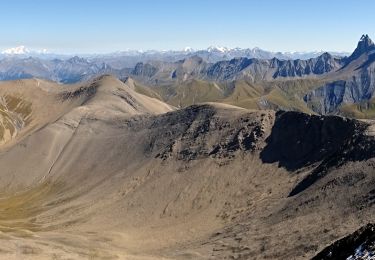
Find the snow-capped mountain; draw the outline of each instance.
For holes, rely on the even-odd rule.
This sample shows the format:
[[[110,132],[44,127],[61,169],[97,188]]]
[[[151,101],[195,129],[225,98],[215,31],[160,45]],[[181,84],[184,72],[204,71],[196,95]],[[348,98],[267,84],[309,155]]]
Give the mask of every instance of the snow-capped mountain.
[[[217,46],[211,46],[207,48],[207,52],[215,52],[224,53],[229,52],[233,49],[227,47]]]
[[[121,51],[105,54],[91,54],[77,55],[96,63],[101,63],[103,62],[117,69],[121,69],[125,67],[133,67],[139,62],[147,62],[152,60],[156,60],[164,62],[174,62],[194,56],[200,56],[204,61],[213,63],[219,61],[242,57],[246,58],[267,59],[277,58],[281,60],[300,59],[304,60],[317,57],[323,54],[323,51],[305,52],[277,52],[267,51],[257,47],[253,48],[232,48],[220,46],[211,46],[201,50],[196,50],[190,47],[187,47],[181,50],[165,50],[161,51],[155,50],[129,50]],[[15,57],[22,58],[35,57],[45,59],[69,59],[75,55],[63,55],[47,51],[46,49],[31,49],[22,45],[12,48],[10,48],[0,51],[0,58],[9,57]],[[337,56],[347,56],[349,53],[331,52],[332,55]]]
[[[6,55],[25,55],[42,54],[46,54],[50,53],[46,50],[48,49],[42,49],[32,50],[22,45],[15,47],[6,49],[2,51],[1,50],[1,54]]]
[[[194,52],[194,49],[190,47],[189,48],[188,46],[184,48],[183,51],[186,52]]]
[[[0,53],[3,53],[1,54],[12,55],[21,55],[25,54],[30,53],[30,50],[28,49],[24,46],[19,46],[17,47],[6,49]]]

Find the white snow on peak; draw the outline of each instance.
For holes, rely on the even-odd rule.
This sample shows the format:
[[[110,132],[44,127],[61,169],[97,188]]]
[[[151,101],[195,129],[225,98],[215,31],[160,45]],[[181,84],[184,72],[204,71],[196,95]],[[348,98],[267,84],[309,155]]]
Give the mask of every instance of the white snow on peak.
[[[29,49],[28,49],[24,46],[18,46],[16,47],[7,49],[1,52],[2,54],[15,55],[19,55],[26,54],[30,52]]]
[[[186,52],[192,52],[195,50],[193,48],[189,47],[185,47],[183,51]]]
[[[38,54],[47,54],[49,53],[47,49],[31,50],[26,47],[22,45],[12,48],[6,49],[1,52],[1,54],[10,55],[20,55],[33,54],[31,53]]]
[[[226,47],[216,46],[211,46],[207,48],[207,51],[210,52],[220,52],[224,53],[230,51],[231,49]]]

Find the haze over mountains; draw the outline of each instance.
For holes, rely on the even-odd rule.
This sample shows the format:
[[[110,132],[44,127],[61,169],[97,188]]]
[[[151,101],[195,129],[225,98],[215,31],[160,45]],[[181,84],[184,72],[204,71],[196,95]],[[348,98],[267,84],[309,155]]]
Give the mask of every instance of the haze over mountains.
[[[154,60],[174,61],[191,56],[198,55],[210,62],[214,62],[225,59],[229,59],[237,57],[241,57],[265,59],[270,59],[275,57],[281,59],[307,59],[316,57],[324,53],[324,51],[287,52],[277,52],[267,51],[257,47],[253,48],[232,48],[216,46],[211,46],[206,49],[197,50],[187,47],[182,50],[165,50],[161,51],[155,50],[131,50],[121,51],[105,54],[87,54],[77,55],[80,56],[90,58],[95,57],[110,61],[112,59],[121,58],[123,63],[128,65],[130,67],[141,61]],[[75,55],[62,54],[51,52],[46,49],[30,49],[22,45],[12,48],[5,49],[0,52],[0,57],[9,56],[28,57],[30,56],[42,58],[57,57],[72,57]],[[349,52],[329,52],[333,55],[338,56],[347,56]],[[130,59],[127,61],[124,59]]]
[[[375,45],[368,35],[363,35],[351,55],[341,56],[327,53],[296,59],[243,50],[211,49],[200,51],[136,54],[83,57],[47,57],[43,52],[32,56],[26,48],[10,50],[0,61],[0,172],[0,259],[260,259],[362,259],[375,253],[374,244],[375,166]]]
[[[300,52],[286,53],[265,51],[259,48],[248,49],[217,47],[210,47],[204,50],[194,50],[190,48],[186,48],[182,51],[125,51],[106,54],[96,54],[72,55],[52,53],[45,49],[37,50],[31,50],[24,46],[20,46],[3,50],[0,55],[1,61],[4,65],[1,71],[0,80],[7,80],[34,77],[41,77],[57,81],[68,83],[86,79],[91,76],[113,70],[113,72],[119,75],[124,68],[130,68],[135,66],[140,62],[158,61],[167,62],[175,62],[197,56],[201,57],[205,61],[209,63],[213,63],[224,60],[228,60],[239,57],[262,59],[267,59],[276,58],[284,60],[295,59],[306,59],[318,57],[324,52]],[[80,66],[85,71],[80,71],[81,77],[77,79],[77,75],[70,75],[60,71],[71,65],[72,66]],[[349,54],[336,52],[331,55],[342,57]],[[98,69],[92,70],[93,66],[106,67],[98,72]],[[30,64],[34,62],[34,67]],[[63,74],[63,76],[55,74]],[[33,68],[35,70],[30,72]]]

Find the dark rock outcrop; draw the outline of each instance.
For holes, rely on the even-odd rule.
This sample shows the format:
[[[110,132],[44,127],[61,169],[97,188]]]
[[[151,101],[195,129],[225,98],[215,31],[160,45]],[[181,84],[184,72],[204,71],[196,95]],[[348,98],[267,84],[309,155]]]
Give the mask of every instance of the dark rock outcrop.
[[[335,242],[329,246],[324,249],[314,257],[311,259],[316,260],[343,259],[347,259],[349,258],[353,260],[358,259],[371,259],[369,257],[370,255],[375,256],[375,225],[370,223],[351,234]]]
[[[272,63],[272,67],[276,68],[276,72],[273,74],[273,78],[284,77],[300,77],[308,75],[321,75],[339,69],[342,65],[342,59],[333,57],[330,53],[324,53],[318,57],[306,60],[280,60],[274,59]]]
[[[335,116],[323,116],[309,115],[297,112],[288,112],[280,111],[276,113],[276,118],[270,135],[266,140],[267,145],[261,153],[261,158],[264,163],[271,163],[278,162],[280,167],[284,167],[289,170],[295,170],[318,162],[332,155],[337,152],[350,140],[359,132],[363,131],[364,127],[358,121]]]
[[[158,69],[150,64],[138,63],[134,68],[131,73],[136,76],[142,77],[146,77],[150,78],[150,77],[154,76]]]

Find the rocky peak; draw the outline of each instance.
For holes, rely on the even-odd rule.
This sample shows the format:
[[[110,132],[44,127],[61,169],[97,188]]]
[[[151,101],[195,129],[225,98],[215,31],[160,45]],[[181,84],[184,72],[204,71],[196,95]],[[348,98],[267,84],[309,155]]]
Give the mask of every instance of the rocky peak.
[[[374,43],[367,34],[366,35],[362,35],[362,36],[359,42],[358,43],[357,47],[355,51],[355,52],[357,51],[361,53],[364,53],[373,50],[375,48],[375,44]]]
[[[75,56],[73,57],[69,59],[68,58],[68,62],[73,63],[88,63],[86,59],[84,58],[82,58],[78,56]]]
[[[366,35],[362,35],[359,42],[358,41],[357,47],[349,58],[348,60],[349,62],[359,57],[364,54],[369,52],[373,50],[375,50],[375,45],[374,43],[367,34]]]
[[[138,62],[132,71],[132,74],[138,76],[148,77],[152,77],[157,71],[157,68],[148,63],[144,63],[140,62],[139,63]]]
[[[360,43],[367,45],[365,46],[370,46],[375,44],[373,42],[367,34],[366,34],[367,35],[362,35],[361,39],[360,40],[359,44],[362,44]]]
[[[329,59],[333,58],[333,56],[329,53],[327,52],[325,52],[319,56],[321,58],[326,60]]]

